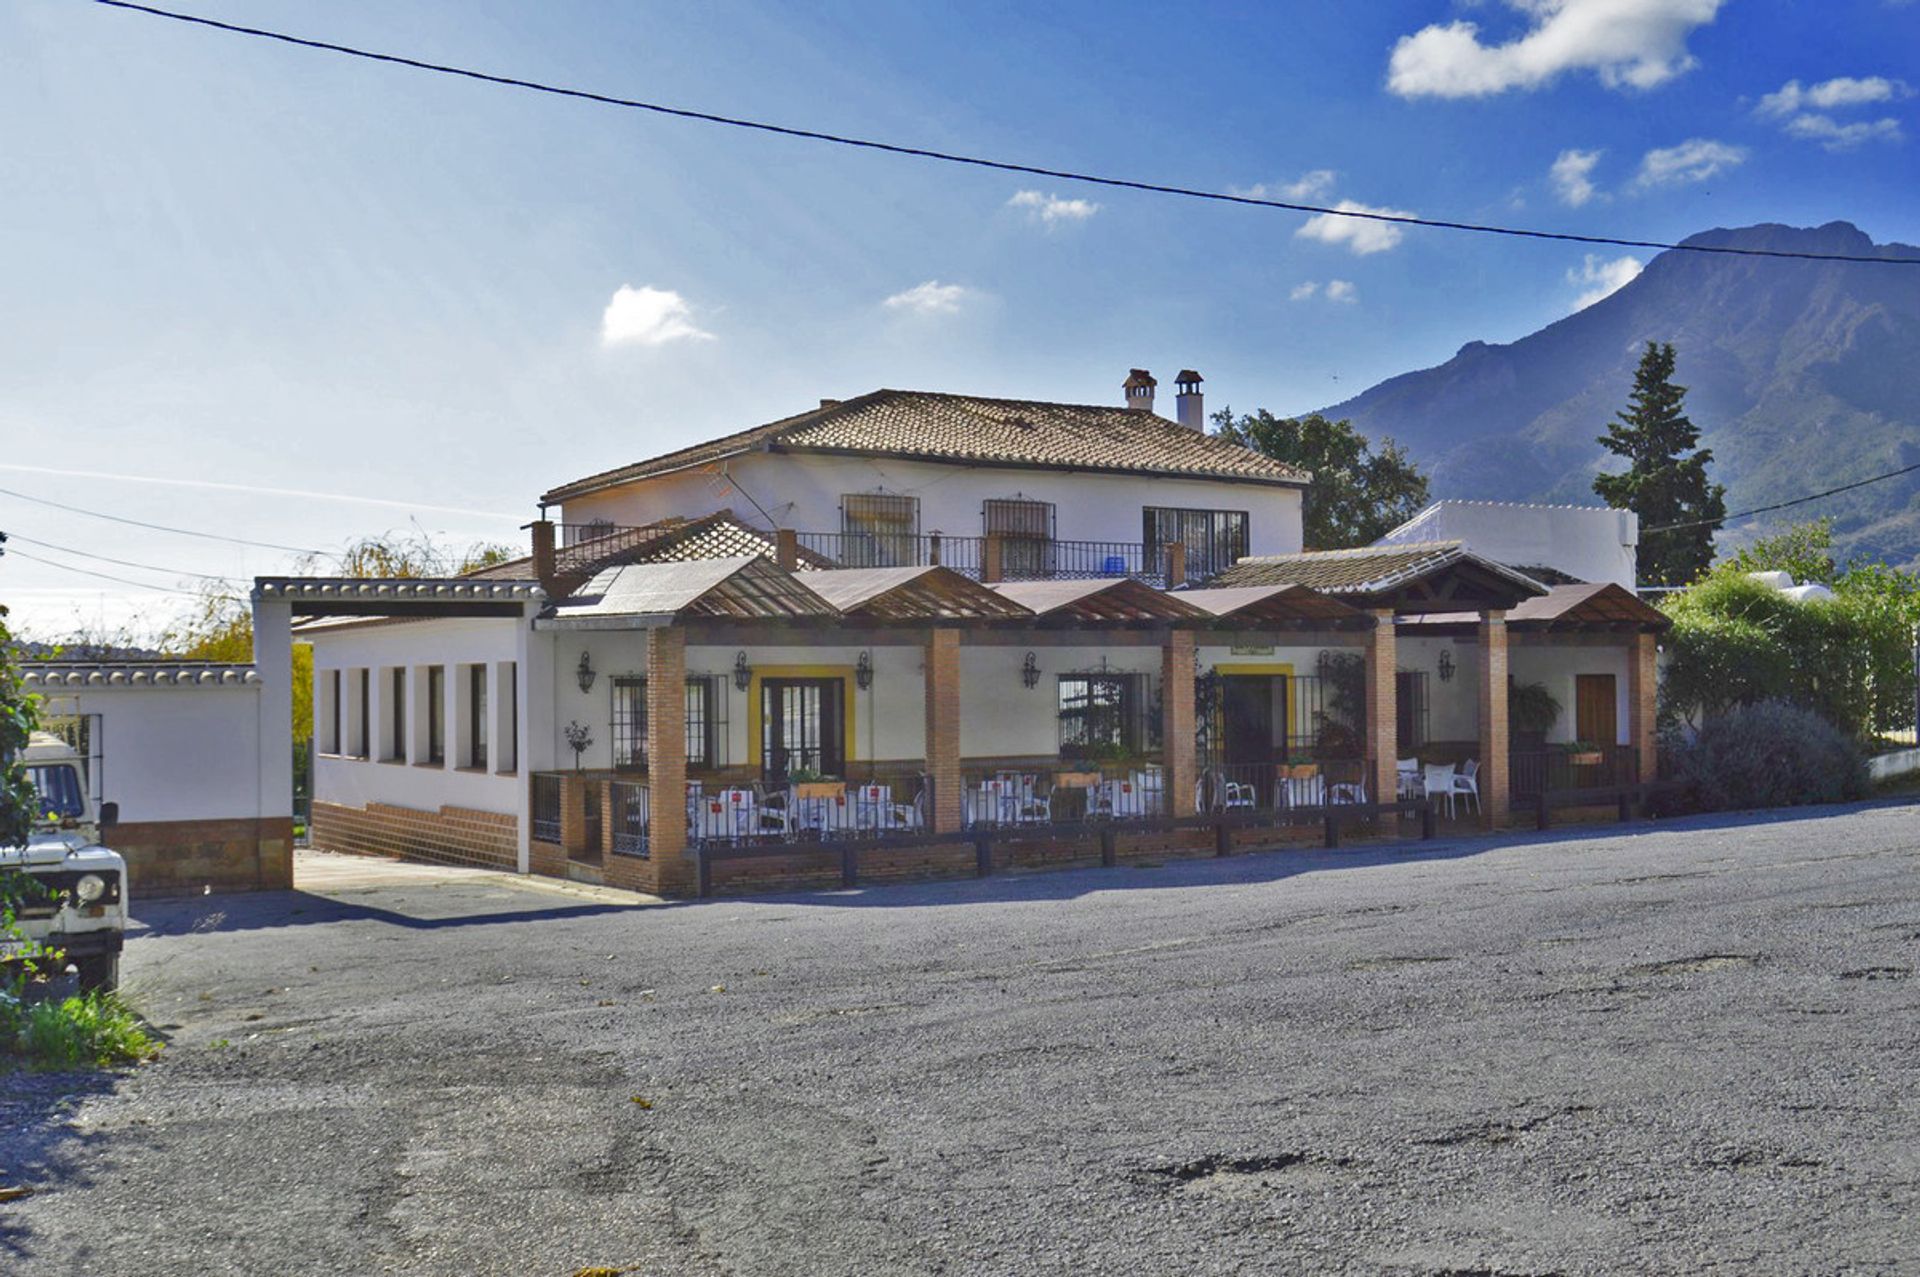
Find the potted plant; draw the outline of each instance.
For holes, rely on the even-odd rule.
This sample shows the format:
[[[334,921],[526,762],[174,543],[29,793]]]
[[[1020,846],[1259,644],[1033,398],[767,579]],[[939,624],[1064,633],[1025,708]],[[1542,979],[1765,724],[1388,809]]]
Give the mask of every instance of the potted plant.
[[[1603,760],[1603,752],[1598,744],[1582,741],[1573,741],[1566,746],[1566,756],[1569,766],[1582,767],[1598,766]]]
[[[838,798],[845,790],[842,782],[825,778],[822,772],[813,768],[802,767],[790,769],[786,778],[794,797],[801,799]]]

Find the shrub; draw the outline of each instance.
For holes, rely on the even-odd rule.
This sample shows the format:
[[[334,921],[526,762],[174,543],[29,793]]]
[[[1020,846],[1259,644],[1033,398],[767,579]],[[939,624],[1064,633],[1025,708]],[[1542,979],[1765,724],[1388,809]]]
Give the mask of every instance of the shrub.
[[[1867,778],[1863,755],[1852,740],[1814,711],[1777,701],[1763,701],[1734,709],[1709,721],[1678,757],[1680,777],[1692,783],[1700,806],[1710,810],[1775,807],[1841,801],[1866,796]]]
[[[3,1018],[11,1020],[15,1035],[10,1047],[34,1067],[53,1070],[138,1063],[153,1058],[160,1046],[142,1027],[137,1017],[114,994],[92,992],[71,997],[14,1005],[11,1014]]]

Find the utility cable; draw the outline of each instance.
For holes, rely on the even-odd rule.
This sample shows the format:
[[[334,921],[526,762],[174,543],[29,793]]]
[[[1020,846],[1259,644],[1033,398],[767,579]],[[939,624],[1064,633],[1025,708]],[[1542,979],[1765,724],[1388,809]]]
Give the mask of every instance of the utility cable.
[[[173,594],[197,596],[197,591],[155,585],[59,562],[17,550],[9,550],[8,556],[36,562],[65,571],[76,573],[138,588]]]
[[[323,555],[328,552],[245,539],[145,522],[70,505],[6,488],[0,486],[0,494],[75,513],[147,529],[259,548],[305,555]]]
[[[474,70],[221,21],[122,0],[94,0],[101,5],[208,28],[346,56],[556,96],[787,137],[1018,174],[1195,199],[1346,218],[1522,238],[1599,245],[1740,256],[1891,265],[1920,266],[1920,259],[1666,242],[1519,228],[1420,217],[1416,215],[1320,206],[1023,164],[850,136],[679,107]]]
[[[158,566],[119,559],[48,542],[14,532],[1,534],[15,541],[23,542],[70,555],[105,562],[119,566],[183,577],[189,577],[232,585],[236,579],[226,576]]]
[[[1920,462],[1902,468],[1805,496],[1726,515],[1718,519],[1703,519],[1659,526],[1641,530],[1641,536],[1708,525],[1721,525],[1760,514],[1800,505],[1915,472],[1920,470]]]

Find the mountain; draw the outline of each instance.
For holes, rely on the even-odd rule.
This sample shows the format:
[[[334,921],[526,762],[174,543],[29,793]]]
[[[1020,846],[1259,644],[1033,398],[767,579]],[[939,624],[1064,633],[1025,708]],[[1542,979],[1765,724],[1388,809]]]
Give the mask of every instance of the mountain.
[[[1654,257],[1640,275],[1614,294],[1509,345],[1470,342],[1443,365],[1395,377],[1322,412],[1351,419],[1364,434],[1392,436],[1431,472],[1436,496],[1595,503],[1590,481],[1606,456],[1595,441],[1626,399],[1644,342],[1672,341],[1689,413],[1715,454],[1714,476],[1727,485],[1730,511],[1770,504],[1920,462],[1920,268],[1666,251]],[[1778,522],[1830,514],[1846,550],[1909,564],[1920,560],[1920,472],[1771,517]],[[1879,244],[1845,221],[1816,228],[1763,225],[1703,232],[1685,243],[1920,260],[1920,247]],[[1777,527],[1757,520],[1736,529]]]

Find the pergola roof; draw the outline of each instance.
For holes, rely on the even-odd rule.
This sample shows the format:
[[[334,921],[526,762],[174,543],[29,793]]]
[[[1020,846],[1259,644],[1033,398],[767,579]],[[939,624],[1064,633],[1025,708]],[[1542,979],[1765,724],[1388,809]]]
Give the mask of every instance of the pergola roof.
[[[1612,583],[1581,583],[1550,587],[1545,596],[1527,600],[1509,612],[1507,618],[1510,627],[1549,629],[1579,626],[1630,627],[1663,631],[1672,625],[1671,618],[1619,585]]]
[[[1046,620],[1146,622],[1206,619],[1209,614],[1196,605],[1183,601],[1183,595],[1166,593],[1130,577],[1083,580],[1031,581],[999,584],[990,588]]]
[[[1314,623],[1339,626],[1371,622],[1365,613],[1339,600],[1298,583],[1184,590],[1177,595],[1181,600],[1196,605],[1217,619],[1257,624]]]
[[[909,566],[811,571],[806,575],[804,583],[845,615],[887,621],[1030,619],[1032,611],[1010,598],[959,573],[942,566]]]
[[[1523,600],[1545,594],[1546,587],[1514,569],[1474,553],[1457,540],[1244,558],[1212,580],[1211,585],[1223,588],[1297,583],[1339,597],[1359,607],[1391,608],[1400,612],[1433,612],[1442,608],[1511,609]]]
[[[792,574],[759,556],[738,557],[687,562],[623,564],[606,568],[535,623],[539,629],[624,629],[689,617],[766,620],[835,619],[840,611]]]

